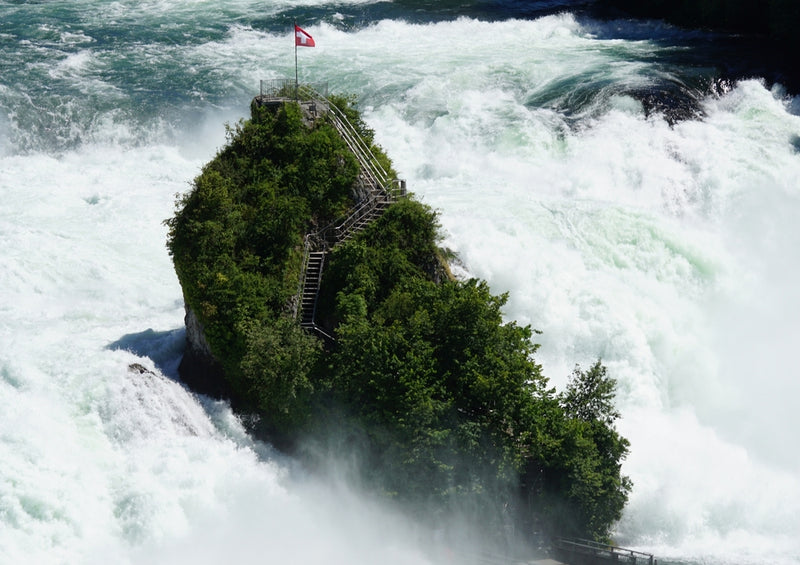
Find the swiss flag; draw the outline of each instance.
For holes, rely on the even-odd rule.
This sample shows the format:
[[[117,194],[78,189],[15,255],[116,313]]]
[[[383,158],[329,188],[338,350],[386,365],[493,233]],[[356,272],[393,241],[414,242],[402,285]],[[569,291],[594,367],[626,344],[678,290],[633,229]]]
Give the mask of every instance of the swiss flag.
[[[301,28],[295,24],[295,45],[298,46],[315,47],[315,42],[311,35]]]

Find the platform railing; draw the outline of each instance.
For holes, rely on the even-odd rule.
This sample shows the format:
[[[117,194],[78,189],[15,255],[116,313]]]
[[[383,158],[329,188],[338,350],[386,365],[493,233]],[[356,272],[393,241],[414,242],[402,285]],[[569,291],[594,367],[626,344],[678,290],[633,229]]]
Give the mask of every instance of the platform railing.
[[[583,539],[561,538],[555,538],[552,545],[558,557],[571,565],[604,565],[608,563],[616,563],[632,565],[658,565],[652,554]]]

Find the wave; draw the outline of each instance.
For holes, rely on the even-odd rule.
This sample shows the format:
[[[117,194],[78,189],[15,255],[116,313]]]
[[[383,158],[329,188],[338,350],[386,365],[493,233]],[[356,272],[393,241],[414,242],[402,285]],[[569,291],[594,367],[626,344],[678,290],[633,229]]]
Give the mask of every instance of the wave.
[[[760,80],[727,81],[710,66],[686,64],[681,42],[708,38],[626,22],[603,23],[568,12],[534,19],[414,18],[409,3],[390,7],[410,17],[369,20],[369,3],[286,2],[262,8],[244,0],[230,4],[149,2],[147,14],[131,4],[85,2],[69,10],[62,5],[0,6],[5,21],[0,50],[11,68],[0,83],[0,289],[0,474],[6,489],[0,492],[0,562],[32,556],[51,561],[202,562],[267,554],[303,562],[326,558],[352,561],[425,562],[414,527],[349,491],[306,481],[290,464],[251,440],[226,406],[192,396],[170,379],[183,315],[181,296],[164,243],[173,201],[224,141],[224,123],[244,116],[259,79],[293,75],[294,53],[286,21],[306,13],[318,47],[298,53],[301,80],[328,81],[331,91],[357,94],[365,117],[412,191],[439,211],[448,246],[459,253],[464,273],[486,278],[495,292],[511,291],[506,316],[543,330],[538,358],[554,385],[563,386],[575,363],[590,364],[600,356],[619,382],[620,429],[633,443],[625,469],[636,484],[617,540],[670,559],[714,563],[798,563],[800,491],[792,433],[799,423],[791,402],[798,391],[792,362],[799,310],[797,248],[798,102]],[[154,374],[129,373],[136,362]]]

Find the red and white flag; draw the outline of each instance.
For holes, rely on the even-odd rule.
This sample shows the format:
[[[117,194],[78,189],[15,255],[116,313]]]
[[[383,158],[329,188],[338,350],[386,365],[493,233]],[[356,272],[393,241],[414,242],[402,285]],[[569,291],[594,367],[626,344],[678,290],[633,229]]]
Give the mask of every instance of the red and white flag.
[[[315,42],[311,35],[301,28],[295,24],[295,46],[315,47]]]

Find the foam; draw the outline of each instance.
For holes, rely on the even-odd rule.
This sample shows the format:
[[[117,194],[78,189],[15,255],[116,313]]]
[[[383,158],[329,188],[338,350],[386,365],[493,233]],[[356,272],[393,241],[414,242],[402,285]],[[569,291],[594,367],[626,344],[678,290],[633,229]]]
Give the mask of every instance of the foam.
[[[430,25],[381,20],[353,33],[323,22],[307,26],[319,45],[300,54],[301,78],[328,80],[333,91],[358,93],[367,120],[413,192],[440,211],[448,245],[459,252],[466,272],[487,279],[495,292],[511,291],[506,316],[544,331],[538,358],[553,383],[561,388],[576,363],[589,364],[601,356],[619,385],[620,430],[633,442],[624,470],[636,483],[616,539],[664,557],[706,563],[759,562],[751,547],[769,548],[769,562],[798,563],[798,462],[793,433],[797,428],[795,354],[798,305],[798,103],[753,79],[701,100],[705,118],[670,125],[658,114],[645,116],[642,105],[616,85],[645,86],[655,75],[640,55],[659,49],[650,41],[613,39],[613,32],[564,14],[531,21],[484,22],[465,19]],[[53,121],[34,121],[41,98],[0,87],[2,102],[15,108],[0,123],[0,402],[4,416],[0,421],[0,561],[114,562],[127,563],[280,560],[408,563],[428,560],[417,548],[415,528],[346,487],[304,482],[286,461],[250,439],[227,406],[191,395],[172,380],[183,313],[181,294],[164,244],[174,199],[225,140],[221,122],[243,115],[260,79],[293,74],[291,38],[241,23],[173,47],[148,42],[100,55],[90,29],[62,39],[78,50],[66,58],[37,44],[36,73],[53,73],[59,100]],[[147,92],[129,100],[105,85],[104,70],[179,74],[172,84],[192,86],[192,95],[176,103],[169,93]],[[209,3],[147,2],[149,23],[211,22]],[[104,4],[123,23],[138,16],[123,3]],[[249,2],[227,8],[239,14],[251,14]],[[63,37],[53,25],[41,29],[49,37]],[[128,372],[138,362],[154,374]],[[278,8],[320,6],[302,1]]]
[[[798,161],[790,140],[800,127],[789,101],[755,81],[744,81],[725,94],[703,101],[707,118],[670,125],[658,115],[647,117],[634,105],[602,101],[575,121],[544,109],[524,107],[526,93],[565,74],[589,77],[611,62],[555,56],[549,62],[551,75],[513,81],[519,92],[510,97],[479,87],[504,56],[501,40],[480,35],[473,24],[465,27],[485,51],[480,60],[443,63],[419,77],[402,101],[377,106],[367,115],[413,191],[439,210],[448,240],[472,274],[488,279],[496,292],[511,291],[507,316],[544,330],[538,357],[551,380],[562,386],[574,363],[588,364],[601,357],[619,382],[620,430],[632,441],[632,453],[624,468],[636,485],[618,533],[619,540],[678,559],[725,563],[736,553],[748,563],[763,559],[764,544],[775,544],[770,556],[780,562],[795,562],[798,550],[789,533],[800,528],[797,518],[800,501],[793,433],[800,423],[786,399],[797,397],[793,350],[798,270],[794,248],[798,231],[789,225],[797,206]],[[508,63],[507,75],[524,77],[535,64],[526,50]],[[567,51],[579,53],[584,39],[577,31]],[[435,49],[415,35],[415,50]],[[432,57],[455,56],[447,50]]]

